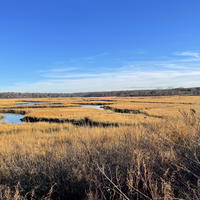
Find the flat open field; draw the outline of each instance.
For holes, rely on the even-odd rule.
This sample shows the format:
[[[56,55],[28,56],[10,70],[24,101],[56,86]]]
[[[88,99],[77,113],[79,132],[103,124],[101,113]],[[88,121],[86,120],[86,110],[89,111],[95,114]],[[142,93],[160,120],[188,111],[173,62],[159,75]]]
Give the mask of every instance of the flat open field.
[[[0,199],[62,199],[92,200],[103,199],[145,199],[195,199],[200,200],[200,96],[167,96],[161,97],[91,97],[23,99],[0,99]]]

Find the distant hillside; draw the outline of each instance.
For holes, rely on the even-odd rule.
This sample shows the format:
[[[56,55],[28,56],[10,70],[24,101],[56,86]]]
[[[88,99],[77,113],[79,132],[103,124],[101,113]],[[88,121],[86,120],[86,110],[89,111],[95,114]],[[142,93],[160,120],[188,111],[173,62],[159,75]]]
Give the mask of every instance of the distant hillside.
[[[194,88],[181,88],[169,89],[145,90],[134,90],[120,91],[100,92],[94,92],[74,93],[22,93],[8,92],[0,93],[0,98],[39,98],[58,97],[97,97],[116,96],[126,97],[133,96],[163,96],[182,95],[186,95],[199,96],[200,94],[200,87],[196,87]]]

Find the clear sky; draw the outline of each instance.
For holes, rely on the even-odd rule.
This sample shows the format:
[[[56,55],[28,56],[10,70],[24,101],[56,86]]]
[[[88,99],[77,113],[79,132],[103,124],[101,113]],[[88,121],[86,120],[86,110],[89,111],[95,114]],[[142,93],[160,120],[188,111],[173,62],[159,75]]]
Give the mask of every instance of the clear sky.
[[[200,86],[200,0],[195,0],[2,0],[0,6],[0,92],[11,91],[16,92],[70,92],[103,91],[127,89],[134,89],[186,87]]]

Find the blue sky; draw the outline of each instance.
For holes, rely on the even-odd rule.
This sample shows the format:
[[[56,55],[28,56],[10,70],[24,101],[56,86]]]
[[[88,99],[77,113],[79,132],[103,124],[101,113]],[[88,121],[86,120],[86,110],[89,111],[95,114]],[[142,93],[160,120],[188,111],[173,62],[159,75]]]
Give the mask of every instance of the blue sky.
[[[75,92],[121,90],[162,88],[185,87],[193,87],[200,86],[200,0],[98,0],[2,0],[0,7],[0,92],[10,91],[17,92]]]

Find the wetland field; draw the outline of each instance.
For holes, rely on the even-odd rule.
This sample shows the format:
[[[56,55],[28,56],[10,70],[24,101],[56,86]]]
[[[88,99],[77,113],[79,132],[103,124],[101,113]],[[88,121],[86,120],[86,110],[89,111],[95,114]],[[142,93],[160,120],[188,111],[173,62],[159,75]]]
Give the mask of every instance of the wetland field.
[[[200,96],[157,96],[153,97],[83,97],[49,98],[15,99],[0,99],[0,199],[5,200],[66,200],[175,200],[200,200]]]

